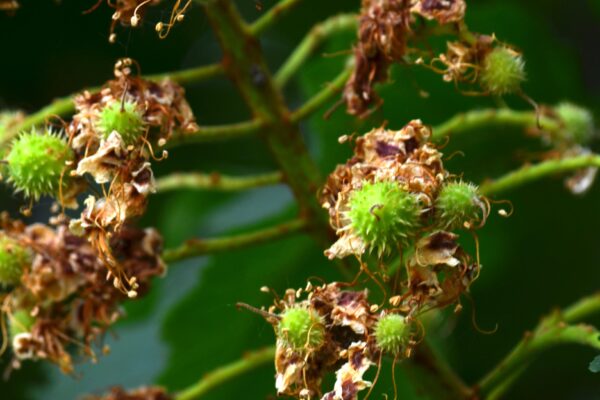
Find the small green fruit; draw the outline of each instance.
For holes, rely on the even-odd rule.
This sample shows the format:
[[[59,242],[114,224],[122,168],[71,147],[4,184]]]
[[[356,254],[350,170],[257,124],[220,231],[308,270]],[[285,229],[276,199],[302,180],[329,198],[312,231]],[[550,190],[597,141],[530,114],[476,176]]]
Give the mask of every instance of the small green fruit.
[[[394,247],[399,241],[405,244],[419,222],[421,212],[417,198],[394,182],[376,182],[366,184],[351,195],[349,216],[353,231],[359,236],[372,248],[377,248],[380,254],[385,252],[386,248]]]
[[[122,102],[114,102],[103,109],[100,113],[96,127],[106,139],[114,130],[118,132],[126,145],[135,144],[144,131],[144,122],[142,113],[138,109],[136,103],[129,101]]]
[[[283,312],[277,328],[278,333],[278,337],[294,350],[302,350],[308,348],[318,348],[323,344],[325,333],[323,322],[320,316],[314,311],[301,307],[292,307]]]
[[[398,314],[387,314],[379,319],[375,327],[375,335],[377,346],[383,351],[395,355],[400,353],[407,341],[407,336],[408,330],[406,321],[404,317]]]
[[[33,131],[29,133],[24,133],[14,140],[7,158],[9,180],[17,190],[24,192],[27,197],[31,197],[37,200],[41,195],[54,195],[58,191],[61,180],[61,174],[64,183],[68,178],[68,174],[64,173],[67,161],[73,160],[74,155],[66,141],[57,134],[47,131],[43,134],[38,134]]]
[[[9,333],[11,338],[23,333],[30,333],[35,322],[35,318],[31,316],[31,313],[27,310],[17,310],[10,315],[9,322]]]
[[[525,64],[521,56],[512,49],[505,47],[497,47],[487,54],[483,61],[480,76],[480,81],[483,88],[492,94],[499,95],[511,94],[517,92],[524,81],[526,77],[525,70]]]
[[[595,130],[593,117],[590,111],[584,108],[569,102],[562,102],[553,109],[564,124],[564,133],[567,139],[578,144],[586,144],[590,142],[594,135]]]
[[[435,205],[438,218],[444,228],[454,229],[464,227],[465,222],[471,222],[479,220],[482,208],[482,204],[477,186],[470,183],[460,182],[450,182],[443,187],[438,195]]]
[[[29,252],[15,240],[9,237],[4,234],[0,234],[0,285],[4,286],[9,285],[14,285],[19,283],[24,269],[30,264],[31,260]]]

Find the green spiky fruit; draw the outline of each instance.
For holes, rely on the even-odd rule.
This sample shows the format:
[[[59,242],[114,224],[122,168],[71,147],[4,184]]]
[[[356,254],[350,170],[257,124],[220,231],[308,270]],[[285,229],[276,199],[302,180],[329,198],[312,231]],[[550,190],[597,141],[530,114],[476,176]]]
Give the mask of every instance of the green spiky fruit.
[[[483,88],[491,94],[502,95],[514,93],[519,90],[526,77],[525,70],[525,64],[521,56],[512,49],[505,47],[497,47],[485,56],[483,61],[480,76],[480,81]]]
[[[406,321],[404,317],[398,314],[389,314],[380,318],[375,327],[375,336],[377,345],[383,352],[395,355],[400,353],[403,349],[407,341],[408,332]]]
[[[435,204],[437,216],[441,224],[445,228],[454,229],[464,227],[464,222],[471,223],[480,219],[482,204],[477,186],[462,181],[460,182],[451,182],[444,185],[437,197]]]
[[[0,285],[14,285],[19,283],[24,269],[30,264],[31,260],[28,250],[22,246],[15,240],[4,234],[0,234]]]
[[[32,131],[28,133],[24,133],[14,140],[7,158],[9,180],[17,190],[24,192],[27,197],[31,197],[37,200],[41,195],[55,195],[58,191],[62,176],[63,185],[69,176],[65,173],[66,161],[73,161],[74,155],[67,142],[56,133],[46,131],[43,135]]]
[[[30,312],[26,310],[17,310],[10,315],[9,322],[9,333],[11,338],[13,338],[19,334],[31,332],[31,330],[35,322],[35,318],[31,316]]]
[[[292,307],[283,312],[277,328],[278,333],[278,337],[294,350],[301,350],[309,348],[319,348],[324,342],[325,331],[322,319],[315,311],[300,307]]]
[[[122,102],[115,102],[103,108],[99,116],[96,127],[102,134],[104,138],[108,137],[114,130],[119,133],[126,145],[135,144],[144,131],[144,122],[142,113],[138,109],[136,103],[129,101]]]
[[[586,144],[590,142],[594,135],[595,130],[593,117],[590,111],[584,108],[569,102],[562,102],[553,109],[564,124],[564,133],[567,139],[579,144]]]
[[[349,217],[351,221],[352,230],[366,242],[372,248],[376,248],[380,254],[400,242],[405,244],[418,225],[421,211],[416,197],[394,182],[376,182],[365,184],[361,189],[357,190],[351,195]]]

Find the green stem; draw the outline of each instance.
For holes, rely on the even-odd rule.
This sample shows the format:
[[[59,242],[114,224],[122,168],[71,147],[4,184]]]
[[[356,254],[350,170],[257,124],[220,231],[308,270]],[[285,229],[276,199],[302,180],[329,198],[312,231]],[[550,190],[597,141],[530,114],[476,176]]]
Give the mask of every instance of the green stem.
[[[177,261],[188,258],[209,254],[237,249],[266,242],[284,237],[289,235],[306,229],[308,224],[304,219],[296,219],[279,225],[252,232],[239,234],[227,237],[208,239],[191,239],[186,241],[177,248],[165,250],[162,256],[163,260],[168,263]]]
[[[526,369],[527,365],[540,353],[552,347],[562,344],[577,344],[586,345],[596,349],[600,349],[600,332],[591,326],[582,324],[574,325],[569,325],[580,321],[600,311],[600,294],[595,294],[580,301],[569,307],[562,312],[556,311],[543,319],[533,332],[527,332],[525,336],[509,354],[490,372],[480,380],[477,388],[482,395],[488,395],[492,398],[500,398]]]
[[[63,116],[73,112],[74,108],[73,99],[74,95],[70,95],[54,100],[51,104],[32,114],[25,118],[23,122],[7,132],[0,145],[7,143],[20,132],[44,123],[50,116]],[[189,69],[177,72],[171,72],[147,76],[144,78],[151,80],[160,80],[168,78],[181,84],[188,84],[197,82],[217,75],[223,72],[223,67],[219,64],[213,64]],[[99,87],[93,87],[86,90],[93,92],[99,90]]]
[[[262,54],[260,45],[231,2],[226,0],[207,0],[203,2],[207,16],[221,44],[224,55],[223,63],[227,73],[238,88],[256,120],[262,121],[265,125],[260,132],[280,167],[299,204],[302,216],[321,228],[313,231],[320,236],[322,244],[329,243],[329,238],[322,233],[329,231],[327,220],[316,198],[315,194],[322,180],[316,165],[309,156],[298,127],[292,120],[281,94],[275,86]]]
[[[565,322],[572,323],[580,322],[596,314],[600,313],[600,292],[591,295],[586,297],[580,300],[564,310],[562,316]]]
[[[281,183],[283,179],[283,175],[279,172],[267,173],[253,176],[241,177],[236,177],[224,175],[216,173],[178,173],[159,178],[156,182],[158,191],[163,192],[174,190],[187,189],[203,190],[226,191],[237,191]]]
[[[223,125],[207,126],[202,126],[197,131],[190,133],[181,133],[175,134],[168,142],[166,146],[170,148],[183,144],[201,143],[219,141],[233,139],[257,134],[264,126],[264,122],[257,120],[247,121]]]
[[[506,191],[514,189],[525,184],[542,178],[548,176],[589,167],[600,167],[600,155],[583,155],[560,159],[544,161],[534,165],[527,165],[515,171],[509,173],[500,178],[482,185],[480,189],[482,194],[487,195],[497,194]]]
[[[336,96],[344,86],[351,74],[353,66],[351,64],[341,72],[333,81],[328,84],[293,113],[291,118],[293,122],[298,122],[306,118],[319,109],[326,103]]]
[[[209,373],[196,383],[175,395],[174,400],[190,400],[197,399],[213,389],[255,368],[263,365],[267,363],[272,362],[275,356],[275,347],[273,346],[246,354],[243,358],[227,365],[221,367]]]
[[[179,71],[157,74],[144,76],[144,79],[155,81],[159,81],[167,78],[176,82],[182,85],[186,85],[200,82],[219,75],[224,72],[222,64],[209,64],[211,65],[202,66]]]
[[[327,38],[337,33],[357,29],[357,16],[354,14],[342,14],[330,18],[314,26],[279,69],[274,77],[275,84],[280,88],[284,87],[291,78],[300,68],[310,56],[323,42]]]
[[[537,126],[537,114],[533,111],[518,111],[507,109],[485,109],[481,110],[474,110],[464,113],[457,114],[447,121],[433,128],[433,139],[436,140],[450,135],[454,136],[467,132],[476,130],[483,131],[487,128],[492,127],[502,127],[529,128]],[[557,121],[547,117],[540,116],[540,124],[542,128],[547,131],[556,131],[560,129],[560,125]]]
[[[294,7],[299,4],[301,0],[281,0],[279,3],[272,7],[264,14],[253,23],[250,28],[251,33],[256,36],[268,29],[271,25],[275,23],[280,16],[284,15],[290,11]]]

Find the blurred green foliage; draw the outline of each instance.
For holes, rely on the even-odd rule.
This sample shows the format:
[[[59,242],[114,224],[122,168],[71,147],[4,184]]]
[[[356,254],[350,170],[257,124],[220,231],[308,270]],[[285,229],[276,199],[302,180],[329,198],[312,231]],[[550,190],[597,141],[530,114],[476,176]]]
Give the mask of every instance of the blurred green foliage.
[[[258,290],[264,284],[281,293],[287,288],[303,286],[308,276],[339,280],[337,272],[308,237],[299,236],[253,248],[176,263],[148,297],[127,306],[130,318],[116,327],[116,338],[106,338],[114,350],[96,365],[81,366],[82,378],[63,377],[52,366],[28,364],[0,386],[1,399],[70,399],[84,393],[99,393],[114,383],[130,387],[156,382],[177,391],[216,367],[240,357],[244,352],[273,342],[272,328],[256,315],[238,311],[234,304],[240,300],[257,306],[270,304],[271,298]],[[466,298],[462,315],[443,312],[428,333],[467,382],[473,383],[511,349],[527,329],[533,328],[541,315],[597,290],[600,279],[600,184],[579,198],[566,192],[559,178],[532,184],[503,196],[513,202],[516,211],[509,220],[493,215],[479,235],[483,270],[471,293],[472,303]],[[110,79],[115,58],[129,56],[138,60],[145,74],[181,69],[219,60],[219,48],[199,7],[194,7],[165,41],[158,40],[152,26],[167,12],[151,10],[142,29],[121,31],[116,45],[107,44],[110,10],[104,5],[90,15],[81,15],[96,0],[76,1],[24,0],[16,16],[0,16],[1,60],[0,107],[33,111],[55,98]],[[466,19],[473,31],[492,33],[523,50],[527,66],[526,92],[538,102],[553,104],[565,99],[586,105],[600,118],[600,60],[596,43],[600,35],[599,1],[519,0],[470,0]],[[454,88],[426,70],[395,67],[390,84],[379,88],[386,104],[367,121],[358,122],[339,110],[327,121],[319,114],[301,125],[310,148],[324,174],[347,157],[352,149],[336,142],[339,135],[365,131],[386,121],[389,127],[398,128],[414,117],[434,126],[460,111],[495,105],[490,98],[460,96]],[[172,193],[154,196],[140,224],[158,227],[170,247],[190,237],[220,235],[250,226],[265,226],[293,213],[293,200],[286,187],[273,187],[237,195],[193,192]],[[566,347],[542,355],[510,393],[510,399],[600,399],[600,378],[586,368],[595,354],[586,348]],[[447,161],[448,169],[478,183],[521,165],[524,151],[535,152],[539,145],[519,132],[489,129],[452,140],[444,150],[447,155],[459,149],[466,155]],[[241,140],[173,149],[168,160],[155,166],[158,177],[173,171],[214,170],[241,175],[275,168],[267,149],[255,137]],[[359,1],[306,1],[261,38],[269,63],[275,70],[314,23],[338,12],[357,10]],[[249,116],[234,87],[222,78],[189,86],[186,93],[201,125],[241,121]],[[339,72],[354,36],[341,35],[329,41],[302,70],[286,91],[290,107],[296,107]],[[274,397],[273,366],[265,366],[211,393],[206,399],[261,399]],[[239,0],[243,14],[251,20],[273,5],[275,0]],[[401,399],[418,398],[400,370],[398,376]],[[3,188],[2,206],[15,214],[20,200]],[[390,365],[386,365],[377,391],[390,391]],[[471,322],[471,313],[483,329],[498,326],[496,334],[480,334]],[[530,108],[522,99],[510,97],[507,103],[516,108]],[[33,218],[45,219],[46,203],[35,207]],[[465,245],[472,246],[472,240],[465,236]]]

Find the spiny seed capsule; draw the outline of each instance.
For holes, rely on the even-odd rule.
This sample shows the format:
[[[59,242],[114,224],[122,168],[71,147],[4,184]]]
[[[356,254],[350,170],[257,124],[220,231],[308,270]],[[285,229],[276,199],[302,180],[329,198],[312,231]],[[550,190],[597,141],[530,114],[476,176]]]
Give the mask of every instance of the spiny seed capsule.
[[[13,338],[20,334],[27,333],[31,332],[31,330],[35,322],[35,318],[31,316],[30,312],[26,310],[17,310],[10,315],[9,322],[9,333],[11,338]]]
[[[394,182],[376,182],[366,184],[351,195],[349,217],[351,221],[352,230],[359,236],[372,248],[377,248],[380,254],[390,247],[395,246],[398,242],[405,243],[419,222],[421,211],[416,197]]]
[[[497,95],[502,95],[514,93],[518,91],[522,83],[526,78],[524,62],[520,54],[507,47],[498,47],[488,53],[484,59],[480,75],[480,82],[485,91]]]
[[[380,318],[375,327],[375,336],[377,345],[383,352],[395,355],[400,353],[407,341],[407,336],[408,330],[406,321],[404,317],[398,314],[389,314]]]
[[[63,183],[69,176],[65,172],[67,162],[73,160],[74,155],[67,142],[56,133],[47,131],[42,135],[33,131],[22,134],[14,140],[6,160],[8,167],[9,180],[16,189],[25,193],[26,197],[31,197],[37,200],[41,195],[54,195],[58,190],[62,179]]]
[[[14,285],[19,283],[24,269],[29,265],[31,260],[29,252],[15,240],[4,234],[0,234],[0,286]]]
[[[315,311],[300,307],[292,307],[283,312],[277,328],[278,333],[278,337],[294,350],[301,350],[309,348],[318,348],[323,344],[325,334],[323,322],[321,318]]]
[[[445,228],[454,229],[464,227],[465,222],[469,223],[479,220],[483,205],[476,185],[460,181],[447,183],[441,190],[436,200],[435,204],[437,215],[441,224]]]
[[[594,135],[595,130],[593,117],[590,111],[584,108],[569,102],[562,102],[555,107],[554,110],[564,125],[564,133],[567,139],[579,144],[586,144],[590,142]]]
[[[105,139],[114,131],[118,132],[126,145],[135,144],[144,131],[144,123],[143,116],[136,103],[129,101],[115,102],[103,108],[96,123],[96,127]]]

